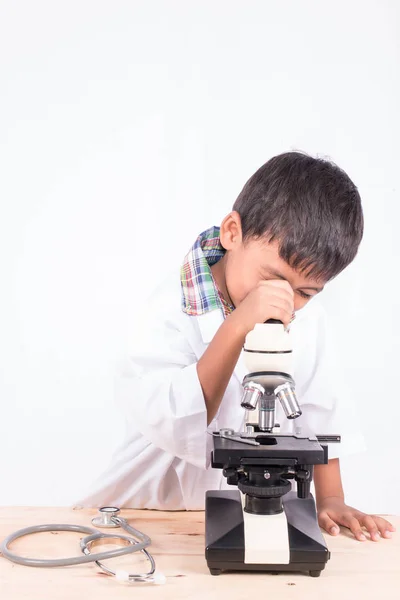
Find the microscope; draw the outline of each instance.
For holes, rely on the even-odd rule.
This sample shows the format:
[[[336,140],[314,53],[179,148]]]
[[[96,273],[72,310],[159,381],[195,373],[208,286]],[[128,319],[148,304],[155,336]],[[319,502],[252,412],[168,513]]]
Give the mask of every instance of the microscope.
[[[290,333],[279,320],[271,320],[258,325],[247,335],[244,347],[244,360],[248,372],[243,381],[243,395],[241,405],[246,412],[243,431],[237,432],[231,429],[223,429],[213,434],[212,467],[222,469],[228,483],[237,489],[206,492],[206,560],[212,576],[227,571],[307,572],[314,577],[318,577],[328,561],[330,555],[318,525],[315,502],[310,490],[314,465],[328,463],[328,447],[321,442],[340,442],[340,435],[318,435],[293,427],[294,433],[280,433],[279,425],[275,423],[275,406],[278,399],[287,419],[293,420],[301,415],[292,374],[292,350]],[[297,483],[297,491],[292,491],[291,479]],[[258,419],[249,420],[258,409]]]

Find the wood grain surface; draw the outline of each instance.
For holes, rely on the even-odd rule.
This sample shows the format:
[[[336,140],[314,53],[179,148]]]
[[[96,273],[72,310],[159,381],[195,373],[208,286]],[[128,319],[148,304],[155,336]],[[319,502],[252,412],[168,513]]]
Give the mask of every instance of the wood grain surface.
[[[231,599],[257,599],[271,597],[281,600],[293,598],[331,600],[358,598],[364,600],[400,600],[400,533],[394,533],[392,540],[357,542],[345,530],[337,537],[325,536],[332,556],[320,578],[312,578],[304,574],[228,573],[214,577],[209,574],[204,555],[204,512],[169,512],[124,510],[120,513],[136,527],[149,535],[153,541],[149,551],[154,555],[158,569],[166,576],[167,582],[160,586],[145,584],[125,584],[101,573],[95,564],[47,569],[20,566],[0,557],[0,600],[46,600],[74,598],[95,600],[135,598],[176,600],[188,598],[212,600]],[[91,519],[97,511],[88,509],[0,507],[0,539],[18,529],[31,525],[47,523],[67,523],[91,526]],[[14,551],[27,556],[50,558],[78,555],[80,533],[40,533],[17,541],[12,546]],[[108,566],[133,572],[147,571],[147,563],[139,556],[134,555],[108,561]],[[399,531],[400,517],[388,517]]]

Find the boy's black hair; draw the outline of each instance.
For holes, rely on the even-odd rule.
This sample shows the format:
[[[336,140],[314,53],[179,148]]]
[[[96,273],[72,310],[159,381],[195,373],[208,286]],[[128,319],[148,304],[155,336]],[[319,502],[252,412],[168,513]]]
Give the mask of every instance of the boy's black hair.
[[[252,237],[258,238],[265,237],[269,241],[277,240],[279,244],[279,254],[292,268],[309,276],[328,281],[340,273],[355,258],[363,233],[363,216],[360,197],[357,188],[345,172],[332,162],[297,152],[289,152],[274,157],[265,164],[248,180],[232,208],[240,214],[244,241]]]

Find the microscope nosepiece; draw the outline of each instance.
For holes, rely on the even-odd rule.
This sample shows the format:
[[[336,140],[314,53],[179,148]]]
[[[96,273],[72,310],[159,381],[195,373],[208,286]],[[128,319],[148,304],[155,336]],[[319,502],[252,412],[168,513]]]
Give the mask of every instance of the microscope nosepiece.
[[[287,382],[277,387],[274,392],[276,396],[279,400],[286,416],[289,419],[294,419],[300,416],[302,412],[298,403],[296,395],[294,388],[291,384]]]

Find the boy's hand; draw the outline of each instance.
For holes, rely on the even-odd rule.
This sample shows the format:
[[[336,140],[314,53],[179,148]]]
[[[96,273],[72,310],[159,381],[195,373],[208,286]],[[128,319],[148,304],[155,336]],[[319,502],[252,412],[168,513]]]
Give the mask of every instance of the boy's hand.
[[[345,504],[343,499],[339,497],[328,497],[319,502],[318,511],[318,520],[320,527],[332,535],[336,535],[340,533],[339,525],[345,526],[351,530],[358,541],[365,541],[367,538],[362,528],[364,528],[369,532],[371,540],[375,541],[379,541],[380,537],[390,538],[395,529],[391,523],[381,517],[373,515],[368,515]]]
[[[281,321],[287,326],[291,321],[294,309],[294,294],[293,290],[288,282],[284,280],[270,280],[261,282],[252,290],[248,294],[231,315],[238,323],[239,321],[245,335],[254,328],[257,323],[263,323],[269,319],[276,319]]]

